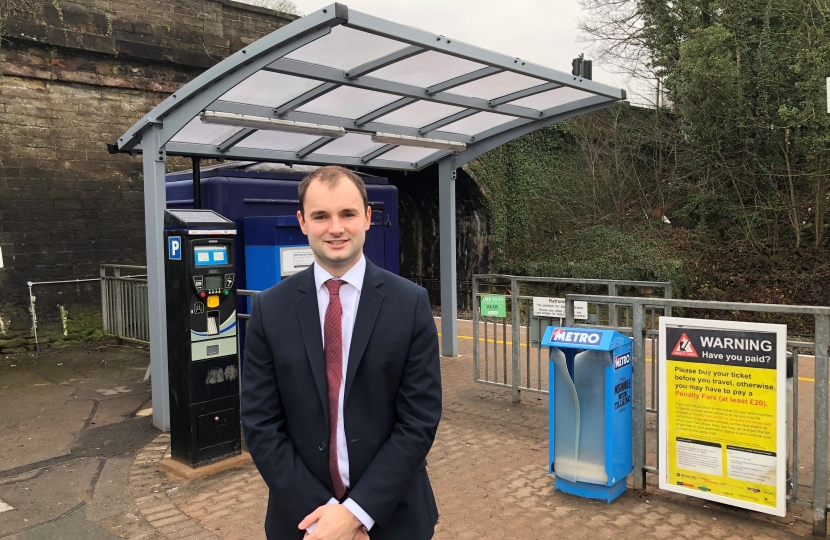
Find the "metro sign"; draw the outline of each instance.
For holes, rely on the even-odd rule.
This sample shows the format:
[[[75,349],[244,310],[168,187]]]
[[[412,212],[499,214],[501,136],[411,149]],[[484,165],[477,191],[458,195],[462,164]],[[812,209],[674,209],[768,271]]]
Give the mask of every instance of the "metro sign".
[[[602,332],[592,331],[568,330],[560,328],[554,329],[551,337],[551,341],[556,342],[581,344],[592,345],[598,345],[602,337]]]

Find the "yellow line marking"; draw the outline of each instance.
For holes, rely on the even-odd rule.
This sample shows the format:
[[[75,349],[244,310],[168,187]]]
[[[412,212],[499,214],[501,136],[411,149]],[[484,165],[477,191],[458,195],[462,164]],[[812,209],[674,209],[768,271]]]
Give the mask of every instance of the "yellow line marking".
[[[479,341],[481,342],[501,344],[505,344],[505,342],[500,340],[496,341],[489,339],[486,340],[480,336]],[[475,338],[472,336],[468,336],[460,335],[456,337],[459,339],[472,340]],[[512,341],[507,341],[506,344],[508,345],[512,345]],[[527,343],[521,343],[521,346],[527,346]],[[438,336],[443,336],[439,331]]]

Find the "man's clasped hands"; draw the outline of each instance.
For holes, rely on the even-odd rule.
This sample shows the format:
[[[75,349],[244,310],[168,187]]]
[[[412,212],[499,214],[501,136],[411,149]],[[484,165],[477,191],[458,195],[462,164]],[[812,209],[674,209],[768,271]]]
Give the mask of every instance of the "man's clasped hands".
[[[346,507],[339,504],[330,504],[319,507],[303,519],[298,528],[304,530],[316,523],[311,533],[306,532],[305,540],[369,540],[369,535],[361,523]]]

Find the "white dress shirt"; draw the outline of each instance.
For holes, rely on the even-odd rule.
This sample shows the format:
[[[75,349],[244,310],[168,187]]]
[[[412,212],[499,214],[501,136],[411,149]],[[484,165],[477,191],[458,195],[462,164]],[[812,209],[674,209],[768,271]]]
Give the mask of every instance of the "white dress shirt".
[[[325,328],[325,316],[329,303],[330,296],[325,281],[332,279],[339,279],[345,282],[341,286],[339,292],[342,310],[341,322],[342,342],[342,374],[338,402],[337,435],[337,454],[339,471],[344,486],[350,488],[350,481],[348,451],[343,416],[345,384],[350,348],[366,267],[366,258],[361,254],[360,260],[340,278],[336,278],[322,268],[315,261],[313,265],[319,312],[321,329]],[[342,504],[351,511],[367,530],[371,529],[375,522],[356,502],[349,498]],[[333,497],[327,504],[340,504]],[[310,534],[316,524],[306,529]],[[323,345],[325,348],[325,332],[323,331]]]

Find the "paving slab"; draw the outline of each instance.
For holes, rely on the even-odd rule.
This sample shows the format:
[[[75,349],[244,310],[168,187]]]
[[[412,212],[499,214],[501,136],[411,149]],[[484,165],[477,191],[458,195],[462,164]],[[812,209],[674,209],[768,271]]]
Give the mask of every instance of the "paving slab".
[[[60,349],[49,349],[41,353],[27,353],[0,356],[0,410],[5,411],[0,420],[0,473],[32,463],[67,454],[82,430],[93,427],[116,423],[132,417],[135,411],[149,401],[151,388],[142,380],[149,358],[146,349],[103,343]]]
[[[46,523],[40,524],[17,535],[17,540],[119,540],[119,537],[100,526],[86,519],[85,509],[81,507],[67,515]]]
[[[83,345],[28,354],[3,355],[0,360],[0,425],[0,537],[4,540],[129,538],[135,540],[160,539],[159,533],[142,518],[129,488],[129,474],[137,453],[159,434],[148,417],[136,418],[134,413],[150,401],[149,387],[141,380],[150,357],[144,348],[117,346],[114,342]]]
[[[88,401],[80,401],[71,399],[74,391],[72,387],[47,383],[42,386],[29,385],[0,390],[0,410],[5,411],[0,417],[0,430],[5,434],[0,439],[0,471],[13,468],[33,462],[65,454],[75,439],[75,434],[82,429],[93,408],[94,404]],[[4,380],[2,370],[0,370],[0,380]]]
[[[0,515],[0,536],[24,531],[36,524],[50,522],[60,518],[84,504],[86,497],[100,474],[100,469],[103,465],[102,460],[91,458],[83,458],[68,463],[15,477],[3,479],[0,485],[0,498],[16,509]]]

